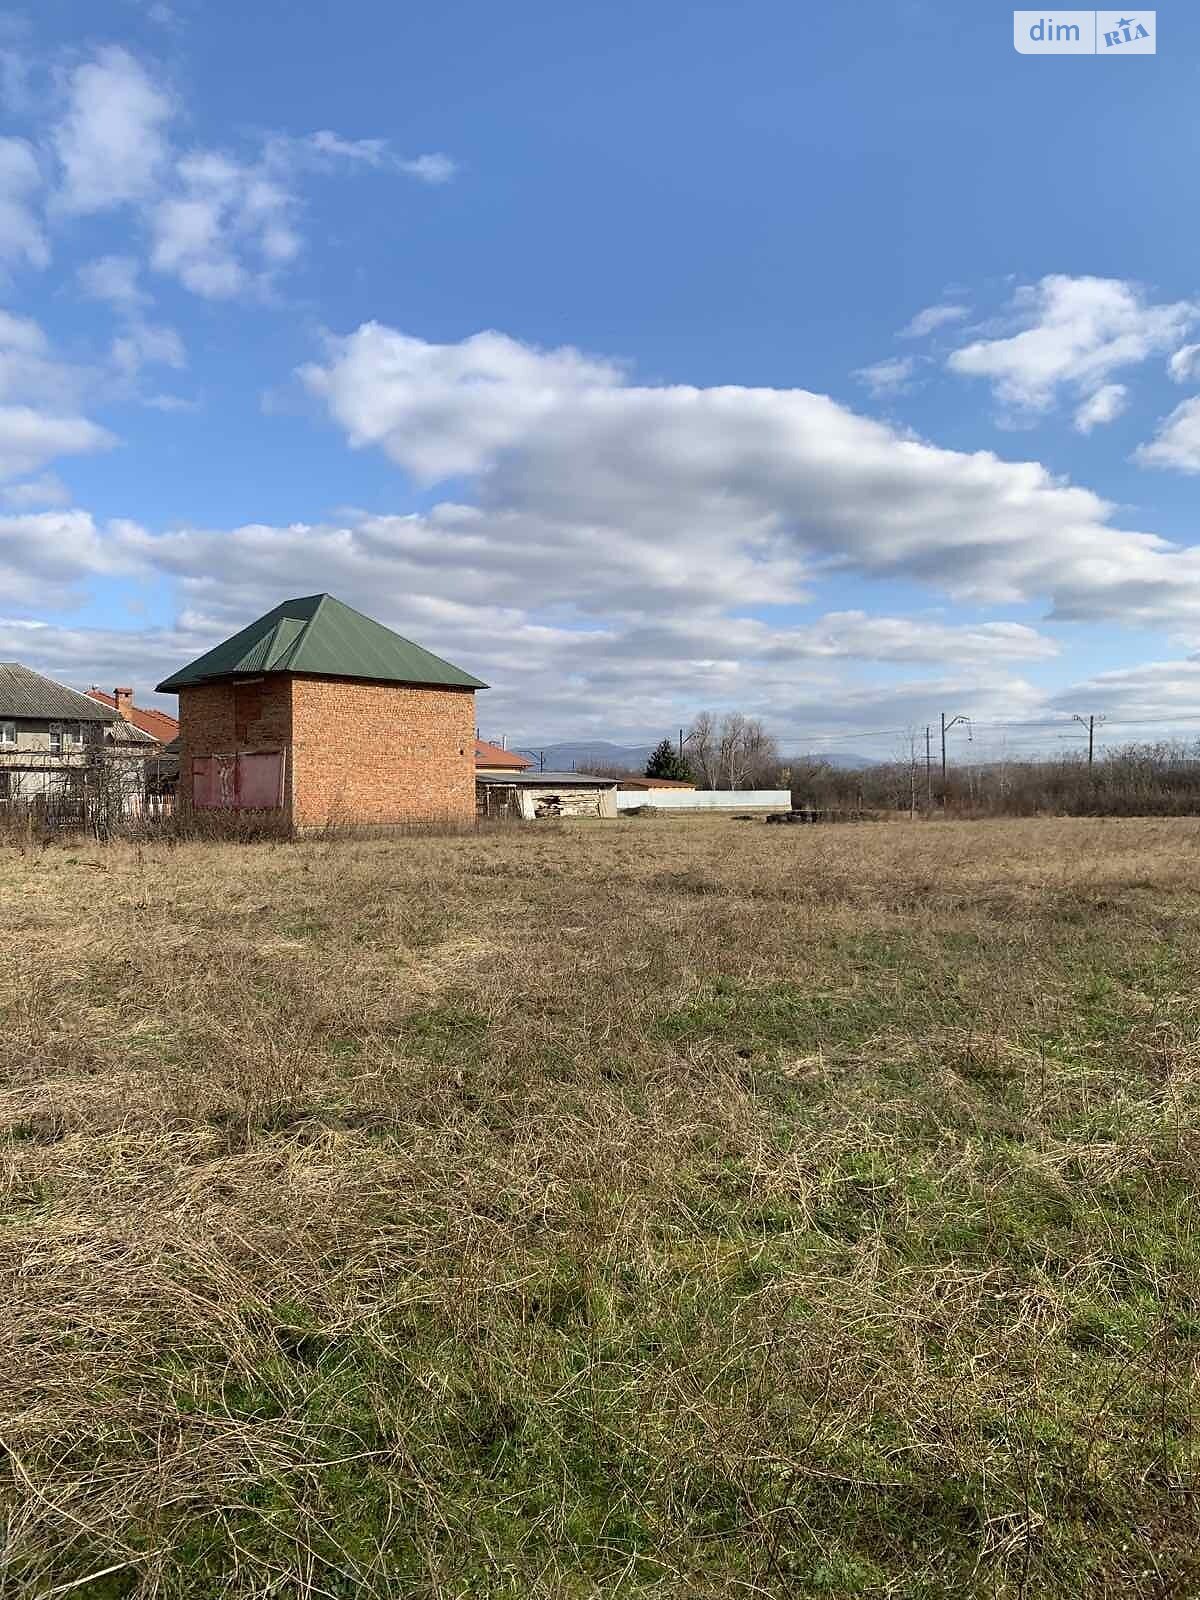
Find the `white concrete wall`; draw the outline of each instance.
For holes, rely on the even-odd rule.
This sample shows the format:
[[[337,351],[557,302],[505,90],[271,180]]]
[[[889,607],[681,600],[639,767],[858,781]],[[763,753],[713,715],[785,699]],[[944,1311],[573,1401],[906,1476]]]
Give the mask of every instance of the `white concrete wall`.
[[[617,791],[616,802],[618,811],[630,811],[646,804],[664,810],[729,810],[734,811],[759,808],[791,810],[791,794],[786,790],[731,791],[661,789],[641,791]]]

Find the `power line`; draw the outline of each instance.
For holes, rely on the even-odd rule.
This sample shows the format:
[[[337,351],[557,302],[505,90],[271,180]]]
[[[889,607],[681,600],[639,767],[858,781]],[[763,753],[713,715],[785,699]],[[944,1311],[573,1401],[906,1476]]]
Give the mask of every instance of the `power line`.
[[[913,724],[894,728],[838,733],[811,732],[789,738],[788,743],[794,745],[798,754],[811,754],[815,745],[858,741],[881,737],[920,737],[920,729]],[[1077,719],[1073,714],[1064,714],[1061,719],[967,719],[975,731],[1022,729],[1038,730],[1081,739],[1087,735],[1071,735],[1071,725]],[[1180,723],[1200,723],[1200,713],[1167,713],[1139,717],[1124,717],[1101,713],[1092,713],[1097,729],[1102,723],[1105,728],[1132,727],[1153,727],[1167,730]]]
[[[1180,722],[1200,722],[1200,714],[1192,713],[1181,713],[1139,718],[1130,718],[1104,717],[1106,726],[1129,726],[1142,727],[1151,726],[1168,728]]]
[[[1097,724],[1103,723],[1107,726],[1170,726],[1180,722],[1191,722],[1200,721],[1200,713],[1162,713],[1140,717],[1122,717],[1096,712],[1095,719]],[[1064,720],[1043,719],[1023,721],[1010,721],[973,719],[975,727],[1015,728],[1026,727],[1063,728],[1075,719],[1074,714],[1064,714]]]
[[[880,730],[870,730],[841,734],[832,734],[816,733],[797,736],[795,742],[799,744],[807,741],[825,743],[833,743],[867,739],[877,737],[905,735],[912,730],[906,728],[891,728]]]

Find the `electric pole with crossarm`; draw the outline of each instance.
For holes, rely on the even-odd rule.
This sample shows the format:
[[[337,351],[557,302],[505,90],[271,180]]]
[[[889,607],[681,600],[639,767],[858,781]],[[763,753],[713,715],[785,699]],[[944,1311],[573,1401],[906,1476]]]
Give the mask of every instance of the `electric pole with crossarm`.
[[[971,720],[969,716],[963,715],[956,715],[948,721],[944,712],[941,715],[941,772],[943,792],[943,805],[945,801],[945,791],[947,776],[947,753],[946,736],[948,731],[958,724],[962,723],[970,727]]]
[[[1073,719],[1088,730],[1088,766],[1090,772],[1094,763],[1094,737],[1096,724],[1105,720],[1103,716],[1089,715],[1085,718],[1079,714],[1073,714]]]

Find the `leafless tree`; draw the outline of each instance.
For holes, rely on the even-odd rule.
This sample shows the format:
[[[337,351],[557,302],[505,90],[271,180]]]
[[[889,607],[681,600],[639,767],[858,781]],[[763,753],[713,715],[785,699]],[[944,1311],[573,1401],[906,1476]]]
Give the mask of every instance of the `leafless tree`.
[[[747,719],[743,722],[742,735],[743,763],[743,782],[740,787],[755,788],[772,787],[776,782],[780,764],[778,745],[774,735],[770,734],[758,719]]]
[[[718,736],[718,787],[733,789],[745,786],[742,781],[745,759],[745,733],[746,719],[740,712],[729,712],[721,719]]]
[[[713,713],[705,710],[698,713],[693,721],[686,740],[686,748],[701,786],[707,789],[719,788],[719,758],[717,720]]]
[[[777,742],[760,721],[739,712],[727,712],[719,720],[711,711],[701,711],[694,720],[686,742],[689,755],[703,787],[711,789],[748,789],[775,785],[780,764]]]

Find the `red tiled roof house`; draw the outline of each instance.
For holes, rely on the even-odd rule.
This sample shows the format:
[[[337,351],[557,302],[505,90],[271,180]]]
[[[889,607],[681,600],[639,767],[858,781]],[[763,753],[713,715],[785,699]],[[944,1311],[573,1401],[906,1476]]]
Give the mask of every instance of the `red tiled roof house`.
[[[160,744],[168,744],[179,735],[179,721],[167,713],[153,708],[135,707],[132,688],[118,687],[110,694],[93,685],[87,692],[88,697],[100,704],[114,709],[129,723],[149,735]]]
[[[534,765],[533,759],[510,750],[506,747],[475,737],[475,761],[476,771],[480,773],[525,772]]]
[[[297,831],[345,825],[429,822],[473,823],[475,818],[475,691],[486,686],[479,680],[325,593],[286,601],[158,685],[159,692],[180,694],[180,809],[279,811]]]

